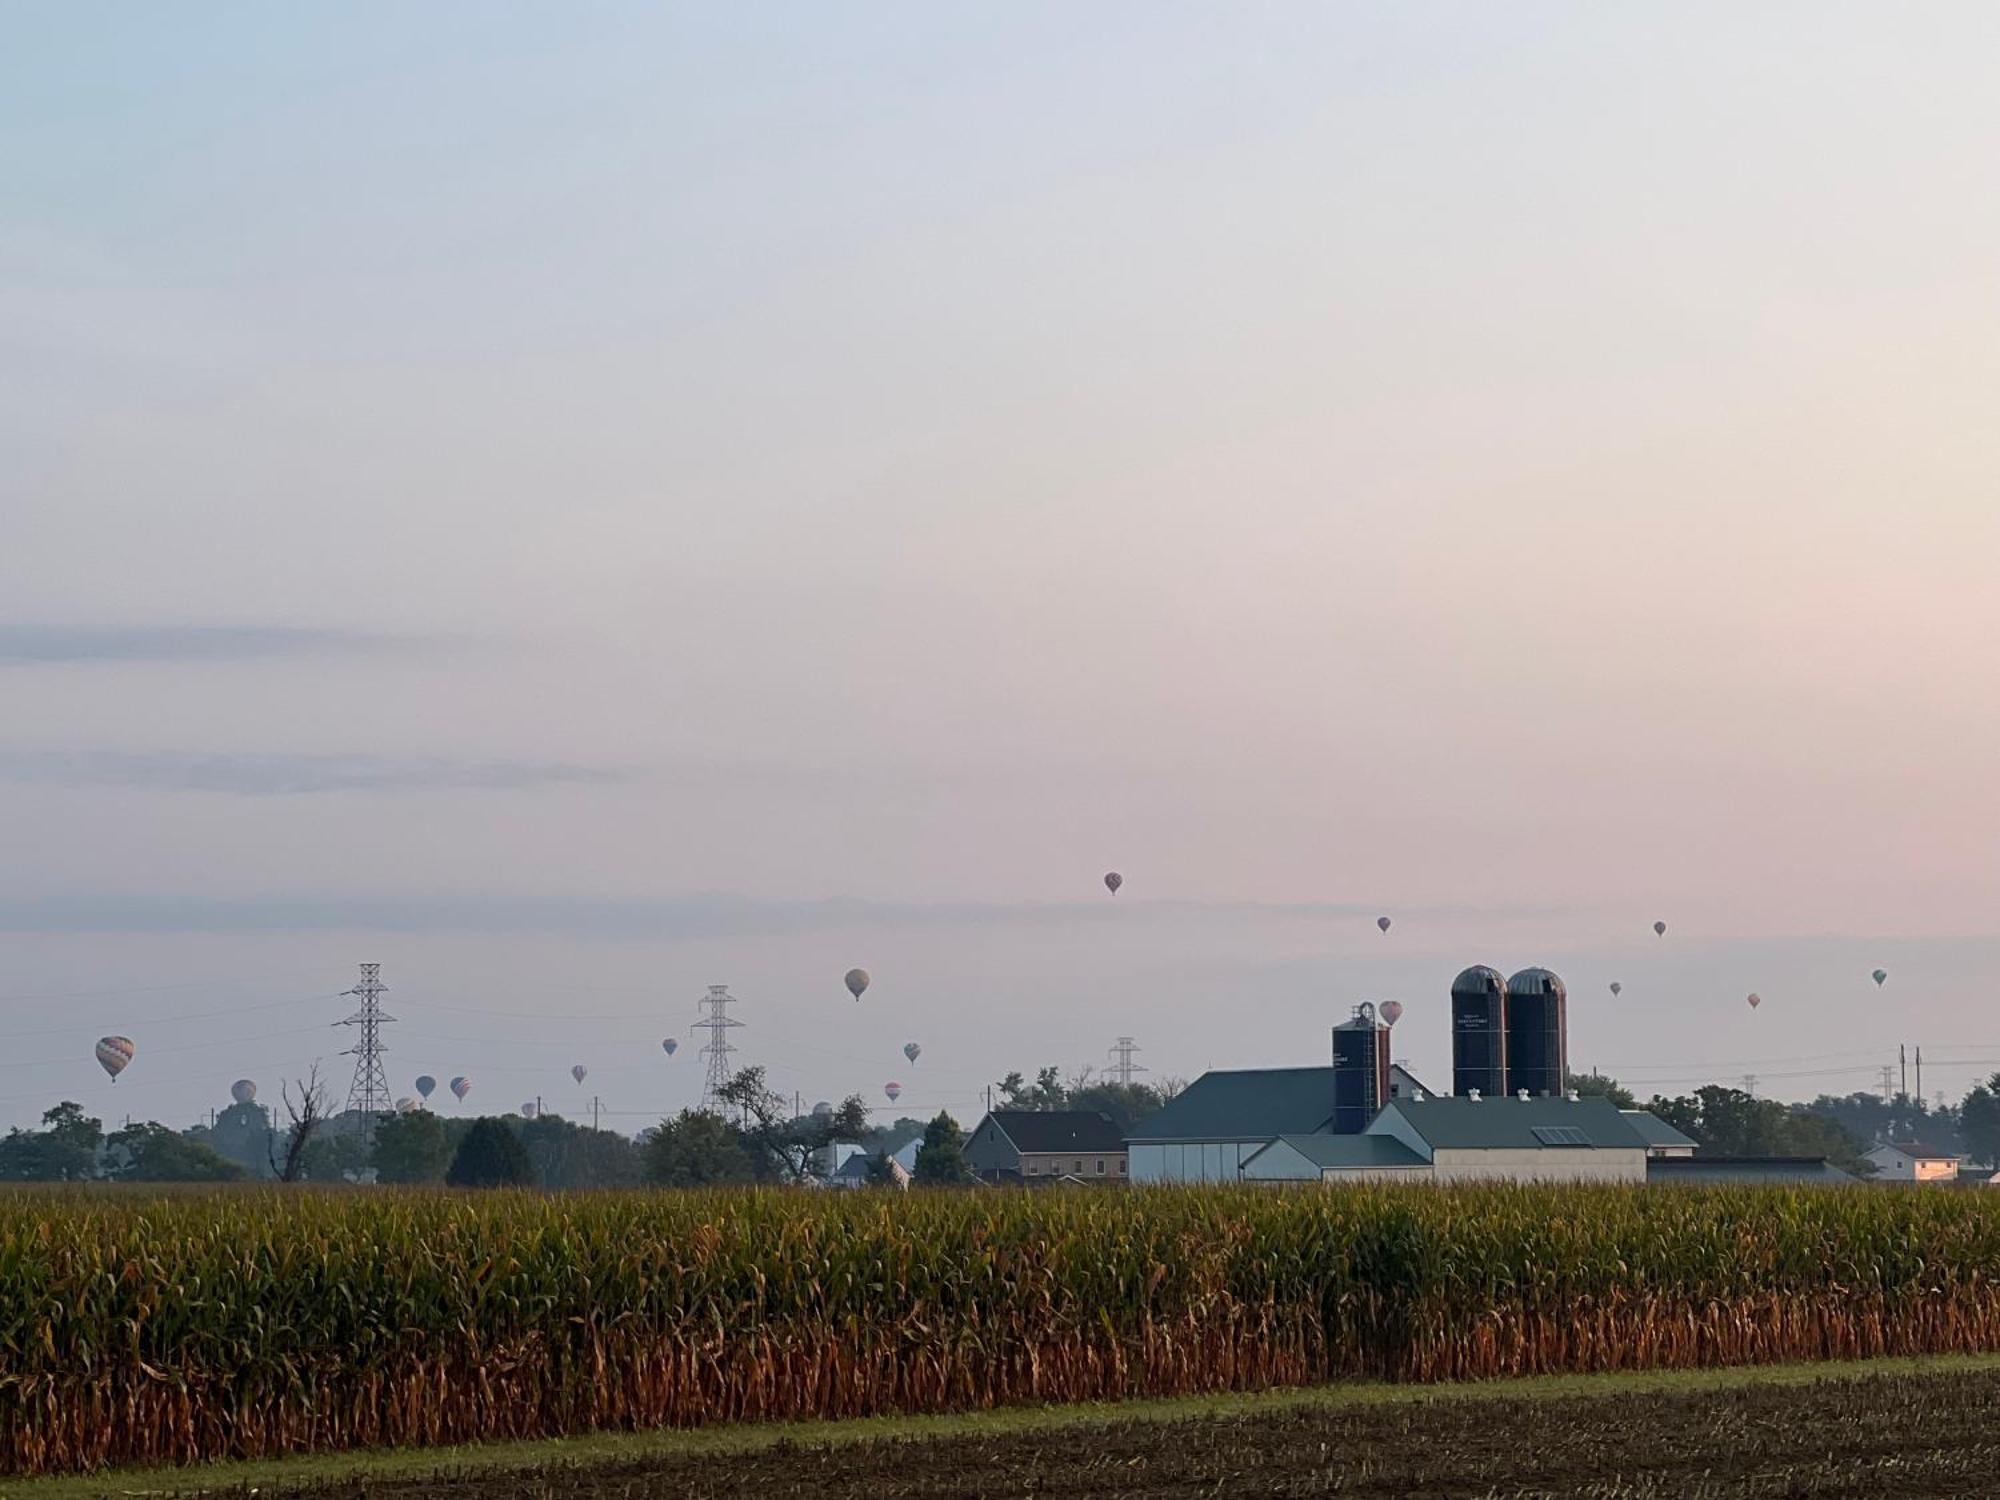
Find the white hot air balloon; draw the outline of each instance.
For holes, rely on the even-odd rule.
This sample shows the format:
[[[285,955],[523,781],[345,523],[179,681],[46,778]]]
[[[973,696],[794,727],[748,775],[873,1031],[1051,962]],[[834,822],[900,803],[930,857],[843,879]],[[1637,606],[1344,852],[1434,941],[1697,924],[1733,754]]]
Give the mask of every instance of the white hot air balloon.
[[[437,1082],[435,1078],[429,1075],[421,1075],[415,1081],[414,1085],[419,1096],[424,1099],[428,1099],[437,1086]]]
[[[413,1097],[402,1097],[395,1102],[395,1111],[400,1114],[407,1114],[415,1112],[422,1108],[420,1102]]]
[[[256,1098],[257,1086],[254,1081],[247,1079],[240,1079],[231,1085],[231,1097],[237,1105],[250,1104]]]
[[[889,1101],[893,1104],[900,1096],[903,1090],[899,1083],[892,1081],[885,1085],[884,1092]]]
[[[587,1075],[587,1068],[580,1063],[572,1066],[571,1073],[573,1078],[577,1084],[581,1085]]]
[[[1657,936],[1663,937],[1667,930],[1667,924],[1663,921],[1655,921],[1653,928]]]
[[[662,1048],[670,1058],[677,1052],[679,1044],[675,1038],[669,1037],[662,1041]]]
[[[914,1064],[918,1058],[922,1049],[918,1043],[912,1041],[905,1044],[902,1050],[908,1062]]]
[[[1389,931],[1392,925],[1391,917],[1385,916],[1378,917],[1376,924],[1381,932],[1385,933]]]
[[[1116,871],[1106,872],[1103,878],[1103,882],[1111,894],[1116,895],[1123,884],[1123,875]]]
[[[134,1043],[128,1038],[120,1036],[105,1036],[96,1043],[95,1052],[96,1059],[114,1082],[134,1058],[136,1050]]]
[[[1617,981],[1612,981],[1609,986],[1610,993],[1615,997],[1622,993],[1622,983]]]
[[[1378,1009],[1378,1013],[1385,1024],[1392,1027],[1397,1023],[1404,1011],[1402,1003],[1395,1000],[1389,1000],[1381,1003]]]
[[[472,1086],[471,1080],[465,1076],[458,1076],[451,1080],[449,1087],[454,1096],[462,1102],[469,1093]]]
[[[520,1114],[523,1119],[532,1121],[537,1117],[539,1110],[538,1104],[534,1101],[526,1101],[520,1107]]]
[[[857,1002],[871,983],[869,972],[859,967],[848,970],[844,977],[844,984]]]

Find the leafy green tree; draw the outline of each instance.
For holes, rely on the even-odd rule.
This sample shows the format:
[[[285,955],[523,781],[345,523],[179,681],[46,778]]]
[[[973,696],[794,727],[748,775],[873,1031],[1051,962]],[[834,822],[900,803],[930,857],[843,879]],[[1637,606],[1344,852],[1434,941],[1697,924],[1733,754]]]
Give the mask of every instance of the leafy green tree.
[[[1045,1111],[1059,1110],[1068,1107],[1069,1092],[1060,1079],[1059,1070],[1052,1065],[1039,1069],[1034,1084],[1027,1084],[1019,1070],[1011,1071],[996,1084],[1007,1109]]]
[[[1599,1097],[1606,1098],[1619,1109],[1632,1109],[1637,1107],[1637,1101],[1632,1092],[1612,1077],[1593,1070],[1587,1074],[1570,1074],[1568,1087],[1583,1098]]]
[[[94,1154],[104,1139],[101,1120],[85,1115],[82,1107],[73,1101],[63,1101],[45,1112],[42,1117],[45,1132],[58,1144]]]
[[[670,1187],[694,1187],[755,1181],[758,1175],[756,1159],[736,1128],[716,1113],[690,1109],[652,1130],[640,1147],[643,1175],[647,1181]]]
[[[115,1163],[107,1174],[122,1182],[213,1182],[239,1180],[246,1175],[242,1167],[222,1157],[207,1146],[155,1122],[144,1122],[113,1133],[107,1141]]]
[[[1758,1099],[1742,1090],[1709,1084],[1690,1095],[1668,1098],[1656,1096],[1647,1106],[1650,1111],[1696,1140],[1705,1154],[1728,1156],[1762,1156],[1785,1155],[1822,1156],[1855,1175],[1871,1175],[1873,1170],[1862,1155],[1863,1144],[1833,1119],[1813,1113],[1805,1107]]]
[[[1996,1074],[1984,1084],[1974,1086],[1965,1097],[1959,1112],[1960,1133],[1969,1154],[1976,1160],[1989,1165],[2000,1165],[2000,1074]]]
[[[301,1155],[301,1164],[305,1181],[328,1183],[358,1180],[371,1164],[371,1149],[367,1136],[356,1130],[322,1130],[312,1136]]]
[[[1108,1080],[1099,1080],[1069,1091],[1066,1108],[1101,1112],[1112,1118],[1123,1131],[1129,1131],[1164,1106],[1164,1100],[1156,1088],[1147,1084],[1122,1084]]]
[[[594,1188],[636,1186],[643,1178],[643,1167],[638,1146],[631,1138],[614,1131],[590,1129],[556,1115],[544,1113],[519,1125],[519,1135],[532,1163],[537,1184],[550,1189]]]
[[[196,1134],[220,1155],[241,1165],[254,1178],[274,1175],[270,1162],[275,1152],[275,1135],[266,1108],[252,1101],[232,1105],[220,1112],[212,1128]]]
[[[377,1123],[370,1160],[380,1182],[401,1184],[434,1183],[442,1181],[453,1158],[453,1149],[442,1121],[432,1111],[420,1109],[382,1119]]]
[[[974,1176],[964,1156],[964,1134],[948,1113],[941,1112],[926,1128],[923,1143],[915,1157],[914,1180],[925,1185],[955,1185],[972,1183]]]
[[[46,1182],[83,1180],[95,1172],[95,1153],[64,1141],[53,1132],[14,1129],[0,1143],[0,1181],[21,1182]]]
[[[826,1115],[793,1116],[783,1098],[768,1088],[762,1067],[752,1067],[741,1071],[718,1092],[718,1100],[738,1111],[744,1123],[738,1129],[757,1164],[759,1177],[798,1182],[811,1174],[816,1158],[836,1141],[856,1141],[868,1128],[866,1103],[857,1095],[850,1095],[840,1108]]]
[[[528,1185],[533,1181],[532,1167],[522,1143],[503,1121],[488,1116],[474,1121],[459,1147],[446,1175],[447,1184],[456,1187],[490,1187]]]

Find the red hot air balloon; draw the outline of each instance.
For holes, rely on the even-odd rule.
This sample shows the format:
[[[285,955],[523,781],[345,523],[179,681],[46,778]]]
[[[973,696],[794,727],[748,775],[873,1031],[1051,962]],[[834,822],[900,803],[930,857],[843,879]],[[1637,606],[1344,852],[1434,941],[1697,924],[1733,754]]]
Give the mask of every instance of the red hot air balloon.
[[[1401,1002],[1394,1000],[1389,1000],[1381,1003],[1378,1009],[1378,1014],[1387,1025],[1393,1027],[1403,1014],[1404,1008]]]
[[[892,1081],[885,1085],[884,1092],[889,1101],[894,1104],[903,1091],[899,1083]]]

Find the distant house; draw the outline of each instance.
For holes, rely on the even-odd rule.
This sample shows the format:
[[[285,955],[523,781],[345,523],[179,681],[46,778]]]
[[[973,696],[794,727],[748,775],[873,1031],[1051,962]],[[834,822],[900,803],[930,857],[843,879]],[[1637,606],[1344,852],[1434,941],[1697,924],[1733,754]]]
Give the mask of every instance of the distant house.
[[[1418,1080],[1401,1063],[1392,1063],[1389,1070],[1389,1098],[1413,1098],[1419,1096],[1431,1096],[1435,1092]]]
[[[1620,1112],[1646,1143],[1648,1159],[1693,1157],[1698,1147],[1697,1142],[1649,1111],[1634,1109],[1625,1109]]]
[[[1877,1180],[1891,1182],[1952,1182],[1957,1177],[1962,1154],[1920,1143],[1897,1142],[1878,1145],[1864,1155],[1877,1169]]]
[[[875,1185],[874,1164],[881,1154],[844,1143],[836,1148],[840,1155],[839,1163],[826,1180],[827,1185],[838,1188],[856,1188]],[[915,1151],[922,1142],[913,1141],[887,1156],[890,1183],[898,1187],[907,1187],[912,1179]]]
[[[1743,1157],[1739,1156],[1650,1156],[1646,1163],[1646,1180],[1651,1184],[1696,1184],[1851,1183],[1856,1179],[1820,1156]]]
[[[1125,1181],[1129,1159],[1122,1131],[1112,1117],[1100,1111],[1052,1111],[1002,1110],[990,1112],[974,1130],[963,1148],[966,1162],[980,1179],[993,1182],[1048,1182],[1068,1176],[1085,1181]]]

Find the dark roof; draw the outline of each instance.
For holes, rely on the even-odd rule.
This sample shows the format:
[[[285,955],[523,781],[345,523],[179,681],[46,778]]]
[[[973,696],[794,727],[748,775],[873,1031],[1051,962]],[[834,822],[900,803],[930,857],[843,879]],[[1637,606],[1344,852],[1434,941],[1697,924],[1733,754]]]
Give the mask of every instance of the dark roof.
[[[1882,1143],[1890,1149],[1915,1159],[1924,1159],[1928,1160],[1961,1158],[1964,1154],[1961,1150],[1954,1150],[1922,1143],[1901,1142]]]
[[[863,1150],[851,1154],[833,1173],[834,1178],[864,1180],[869,1176],[871,1166],[878,1158],[879,1153],[874,1153]]]
[[[1697,1142],[1649,1111],[1633,1109],[1620,1110],[1625,1120],[1641,1137],[1649,1147],[1691,1148],[1698,1146]]]
[[[1383,1113],[1398,1112],[1433,1149],[1538,1149],[1568,1145],[1601,1148],[1641,1148],[1645,1141],[1613,1104],[1600,1096],[1575,1100],[1541,1097],[1524,1100],[1512,1097],[1475,1100],[1463,1097],[1391,1101]],[[1575,1132],[1575,1138],[1566,1138],[1557,1132]],[[1379,1124],[1369,1128],[1379,1134]]]
[[[1021,1153],[1083,1152],[1088,1153],[1121,1152],[1125,1149],[1121,1129],[1109,1115],[1100,1111],[1026,1111],[1006,1110],[991,1112],[989,1117]]]
[[[1128,1141],[1242,1141],[1268,1139],[1284,1133],[1310,1134],[1319,1131],[1332,1116],[1334,1091],[1332,1066],[1206,1072],[1128,1134]]]
[[[1319,1168],[1414,1167],[1427,1165],[1424,1157],[1393,1137],[1319,1132],[1310,1134],[1282,1134],[1255,1153],[1244,1164],[1281,1143],[1290,1147]]]
[[[1679,1158],[1652,1157],[1647,1162],[1648,1182],[1728,1183],[1733,1182],[1849,1182],[1855,1179],[1822,1157],[1771,1157],[1699,1156]]]

